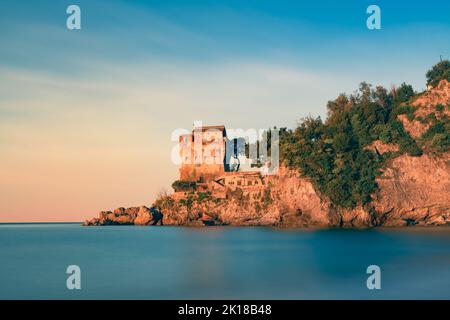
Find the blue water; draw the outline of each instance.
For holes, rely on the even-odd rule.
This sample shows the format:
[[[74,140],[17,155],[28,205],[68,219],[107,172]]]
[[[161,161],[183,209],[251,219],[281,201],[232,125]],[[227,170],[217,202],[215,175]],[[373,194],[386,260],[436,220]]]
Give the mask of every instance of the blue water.
[[[77,224],[1,224],[0,229],[0,299],[195,299],[199,298],[214,299],[377,299],[381,298],[394,299],[427,298],[450,299],[450,228],[375,230],[311,230],[291,231],[262,228],[196,228],[120,226],[114,227],[82,227]],[[381,290],[368,290],[366,286],[366,267],[373,264],[381,266]],[[66,269],[68,265],[78,265],[81,269],[81,290],[68,290],[66,286]]]

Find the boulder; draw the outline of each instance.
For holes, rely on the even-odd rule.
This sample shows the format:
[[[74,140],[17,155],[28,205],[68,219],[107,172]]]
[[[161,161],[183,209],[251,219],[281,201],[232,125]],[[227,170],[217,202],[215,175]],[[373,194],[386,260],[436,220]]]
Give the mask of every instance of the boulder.
[[[145,206],[141,206],[136,214],[136,218],[134,220],[134,224],[137,225],[148,225],[152,222],[153,218],[149,208]]]

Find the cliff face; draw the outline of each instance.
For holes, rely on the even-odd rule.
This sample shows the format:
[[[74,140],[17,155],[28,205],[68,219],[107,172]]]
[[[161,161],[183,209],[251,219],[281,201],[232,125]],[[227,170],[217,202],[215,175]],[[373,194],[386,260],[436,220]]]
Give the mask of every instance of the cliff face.
[[[446,107],[450,105],[450,83],[442,79],[436,87],[418,96],[410,105],[416,108],[414,113],[415,119],[409,122],[407,115],[399,115],[398,118],[402,123],[405,129],[413,138],[417,139],[424,133],[427,131],[430,125],[417,120],[420,118],[425,119],[429,115],[433,113],[439,119],[441,118],[441,114],[445,114],[450,117],[450,108]],[[438,105],[444,106],[443,110],[437,113]]]
[[[420,157],[401,156],[392,160],[377,181],[380,190],[374,196],[374,200],[370,205],[349,210],[334,207],[330,201],[316,192],[311,182],[294,171],[282,167],[278,176],[268,176],[265,189],[248,191],[235,190],[227,192],[227,198],[217,198],[202,192],[190,192],[164,196],[158,199],[154,205],[160,206],[164,215],[164,224],[171,225],[201,226],[206,225],[223,225],[246,226],[256,225],[286,227],[361,227],[384,226],[433,225],[450,224],[450,153],[439,157],[424,155]],[[127,209],[120,208],[112,212],[102,212],[99,217],[87,222],[86,225],[103,225],[126,224],[149,225],[152,221],[148,207],[136,207]]]
[[[377,179],[378,191],[372,195],[373,201],[364,207],[360,206],[353,209],[336,208],[328,198],[318,193],[311,182],[298,172],[284,167],[280,168],[278,175],[264,177],[264,185],[257,188],[239,188],[222,192],[220,196],[212,192],[186,191],[163,196],[155,201],[154,206],[160,207],[164,216],[164,224],[171,225],[201,226],[206,225],[234,225],[239,226],[256,225],[286,227],[359,227],[425,225],[450,225],[450,153],[436,155],[430,154],[414,157],[404,154],[391,159],[386,163],[382,173]],[[101,225],[124,224],[150,225],[153,218],[148,207],[127,208],[119,208],[112,212],[101,212],[99,217],[86,222],[85,225]],[[416,107],[415,116],[425,118],[428,114],[435,113],[439,104],[445,106],[443,113],[450,115],[450,83],[443,79],[437,87],[419,96],[411,104]],[[418,139],[428,129],[428,125],[416,120],[410,121],[404,114],[398,117],[412,137]],[[378,153],[395,152],[399,150],[399,146],[384,144],[380,141],[376,141],[366,148]]]
[[[404,155],[394,159],[387,167],[381,177],[377,180],[379,187],[379,191],[376,196],[376,200],[372,203],[377,212],[377,217],[381,224],[391,226],[410,224],[445,224],[450,222],[450,156],[448,153],[436,158],[427,154],[420,157],[412,157]]]

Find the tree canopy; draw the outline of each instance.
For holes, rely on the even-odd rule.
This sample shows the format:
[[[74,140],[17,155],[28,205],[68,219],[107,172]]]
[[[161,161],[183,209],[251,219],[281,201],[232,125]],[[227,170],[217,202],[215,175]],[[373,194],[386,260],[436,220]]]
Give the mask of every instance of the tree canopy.
[[[450,61],[448,60],[445,60],[441,61],[435,65],[428,71],[426,75],[427,79],[427,84],[429,85],[436,86],[439,82],[440,81],[444,79],[448,81],[450,81]]]

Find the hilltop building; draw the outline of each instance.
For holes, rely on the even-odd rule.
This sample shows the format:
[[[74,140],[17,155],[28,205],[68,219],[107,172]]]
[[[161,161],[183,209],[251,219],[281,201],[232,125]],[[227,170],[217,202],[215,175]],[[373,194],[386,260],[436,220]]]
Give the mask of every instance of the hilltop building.
[[[179,180],[189,182],[195,182],[198,187],[205,189],[230,188],[230,189],[239,188],[262,187],[264,183],[260,168],[252,168],[244,154],[240,153],[236,151],[237,139],[228,139],[225,126],[221,125],[219,126],[208,126],[194,127],[191,133],[180,136],[179,140],[181,164],[180,167],[180,176]]]
[[[190,181],[199,182],[211,180],[225,172],[226,158],[226,147],[227,141],[226,130],[224,126],[204,126],[194,128],[191,134],[180,135],[180,155],[181,159],[180,174],[180,180],[185,181]]]

